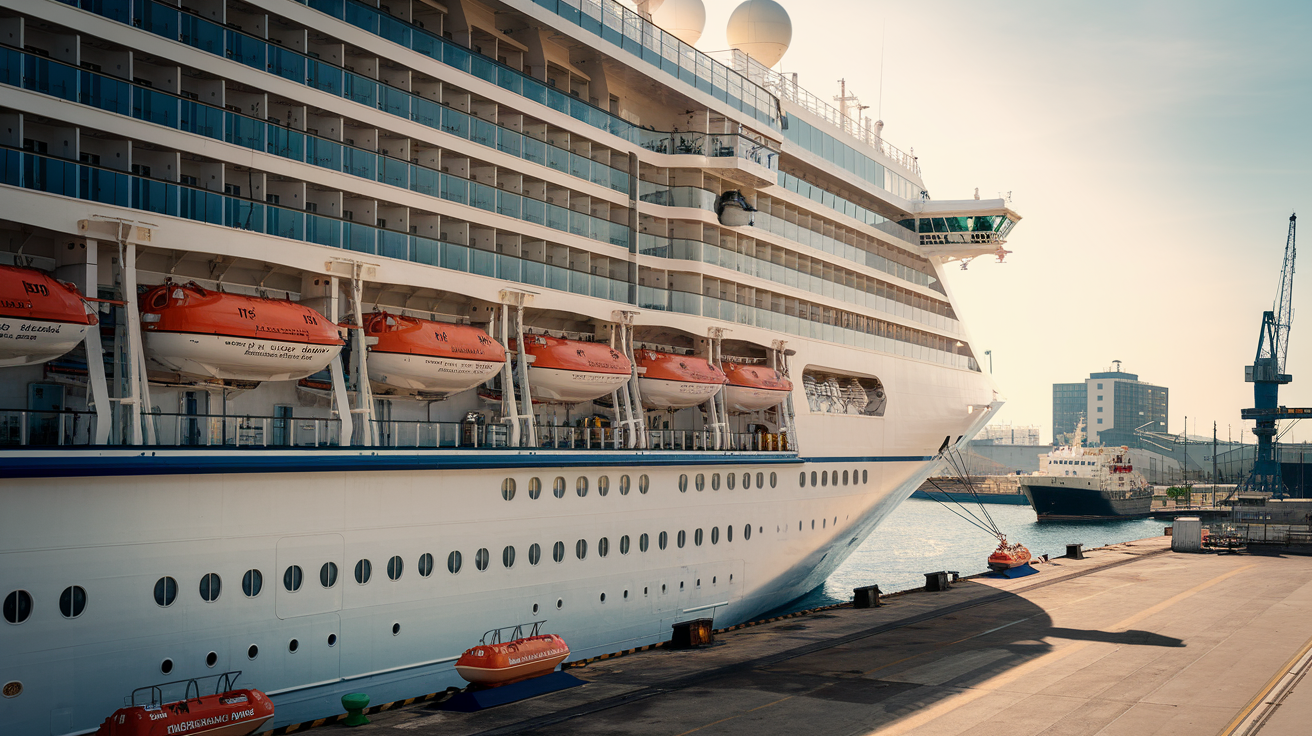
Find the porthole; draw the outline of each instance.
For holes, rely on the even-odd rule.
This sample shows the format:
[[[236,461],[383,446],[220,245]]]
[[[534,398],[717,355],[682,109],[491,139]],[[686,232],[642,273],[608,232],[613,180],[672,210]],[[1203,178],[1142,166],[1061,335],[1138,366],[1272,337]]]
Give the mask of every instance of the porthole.
[[[643,592],[644,596],[648,596],[648,587],[645,586]]]
[[[661,587],[661,593],[664,594],[667,592],[667,588],[666,584],[663,583]]]
[[[810,480],[810,484],[813,488],[818,484],[816,471],[811,471]]]
[[[400,623],[394,623],[392,626],[392,636],[398,636],[400,632],[401,628]]]
[[[853,469],[851,477],[852,479],[852,484],[856,485],[860,483],[859,476],[859,469]]]
[[[811,521],[811,530],[814,530],[815,527],[814,526],[815,521],[813,518]]]
[[[719,531],[718,527],[713,527],[711,534],[711,544],[718,544],[719,538]]]
[[[799,532],[803,530],[803,521],[799,519],[798,529],[799,527]]]
[[[557,541],[553,546],[553,560],[558,563],[562,562],[564,558],[565,548],[562,541]]]
[[[403,559],[399,556],[394,556],[389,559],[387,566],[387,576],[393,581],[399,580],[403,573]]]
[[[627,495],[630,491],[631,480],[629,475],[625,474],[620,477],[619,488],[620,495]]]
[[[501,487],[501,493],[504,500],[509,501],[513,500],[516,492],[516,481],[512,478],[507,478],[503,480]]]
[[[80,586],[69,586],[60,594],[59,605],[60,611],[63,616],[70,619],[80,616],[85,609],[87,602],[87,595],[85,589]]]
[[[757,488],[764,488],[764,476],[763,472],[757,472],[755,481]]]
[[[199,588],[200,596],[207,602],[213,602],[219,598],[221,591],[221,577],[216,573],[208,573],[202,577]]]
[[[553,482],[553,495],[557,498],[564,498],[566,483],[563,477],[557,476]]]
[[[829,476],[827,472],[821,472],[821,486],[824,487],[828,486]]]
[[[626,588],[623,592],[623,597],[626,601],[629,596],[629,592]]]
[[[644,533],[639,536],[639,548],[640,552],[644,552],[648,551],[649,547],[649,538],[648,534]]]
[[[211,668],[215,666],[218,660],[218,656],[216,652],[212,651],[207,654],[205,662],[207,667]]]
[[[528,493],[530,499],[535,500],[539,498],[541,494],[541,479],[534,477],[529,480]]]
[[[556,603],[556,608],[559,610],[563,608],[563,599],[558,599]]]
[[[605,603],[606,598],[606,594],[604,592],[600,594],[600,603]]]
[[[649,478],[646,474],[642,474],[639,478],[639,493],[644,495],[648,492],[649,488]]]
[[[862,471],[862,484],[868,484],[868,471],[864,469]]]
[[[680,581],[679,586],[679,591],[683,591],[685,587],[685,583],[684,581]]]
[[[598,543],[597,549],[599,557],[604,557],[608,556],[609,548],[609,539],[603,536]]]
[[[586,558],[588,546],[586,540],[582,539],[577,540],[575,548],[576,556],[580,561]]]
[[[827,519],[822,519],[822,529],[826,528],[827,526]]]
[[[29,592],[22,590],[16,590],[11,592],[5,597],[3,605],[3,617],[9,624],[20,624],[24,622],[30,617],[33,607],[33,599]]]
[[[678,485],[679,491],[682,493],[687,491],[688,478],[686,474],[681,474],[679,478]]]
[[[476,569],[480,571],[486,570],[490,562],[490,552],[485,548],[481,548],[476,551],[475,560]]]
[[[532,606],[532,612],[535,616],[539,611],[539,604],[535,603]]]
[[[460,571],[462,564],[462,554],[458,551],[452,551],[448,556],[448,569],[451,574],[456,574]]]
[[[337,635],[334,633],[330,633],[327,638],[327,645],[330,647],[334,647],[337,642]]]
[[[154,597],[157,604],[161,607],[167,607],[171,605],[176,598],[177,592],[177,584],[174,578],[166,576],[158,579],[154,587]]]
[[[5,698],[14,698],[20,696],[23,690],[23,686],[21,681],[14,680],[5,683],[0,691],[0,694]]]
[[[288,651],[291,653],[296,653],[299,648],[299,641],[294,638],[289,641],[288,646]]]
[[[529,548],[528,558],[531,565],[536,566],[540,561],[541,550],[540,549],[540,544],[534,543]]]
[[[366,559],[360,559],[357,563],[354,569],[354,576],[357,583],[362,585],[366,584],[370,581],[372,573],[372,565],[370,560]]]
[[[620,551],[622,555],[627,555],[630,550],[630,537],[627,535],[622,535],[620,542]]]
[[[695,529],[694,538],[694,546],[701,546],[703,542],[704,538],[704,534],[702,528]]]
[[[248,648],[247,653],[248,659],[253,660],[257,658],[259,653],[258,645],[251,644]]]
[[[713,491],[718,491],[720,487],[721,478],[719,473],[713,473],[711,477],[711,487]]]
[[[848,485],[849,477],[848,471],[844,470],[842,474],[842,483],[844,486]]]
[[[831,481],[833,485],[837,486],[839,482],[838,471],[834,470],[830,471]]]
[[[799,473],[799,487],[806,487],[806,473],[807,472],[803,471]]]
[[[599,496],[606,496],[609,491],[609,479],[607,475],[603,475],[598,478],[597,489]]]
[[[171,673],[173,669],[173,662],[170,658],[165,658],[161,663],[160,669],[161,673],[166,675]]]
[[[736,486],[736,474],[732,473],[728,473],[726,478],[727,490],[734,490]]]
[[[733,526],[726,526],[726,542],[732,543],[733,539]]]
[[[695,480],[695,486],[697,491],[700,492],[704,490],[705,486],[705,478],[703,473],[697,473]]]
[[[661,531],[658,537],[658,546],[660,550],[664,550],[667,548],[668,540],[668,535],[666,531]]]
[[[326,562],[321,567],[319,578],[322,587],[326,588],[330,588],[334,587],[338,576],[338,569],[335,563],[331,562]]]
[[[242,590],[245,595],[252,598],[258,596],[262,590],[262,573],[257,569],[250,569],[243,575],[242,584]]]
[[[686,545],[686,531],[680,530],[677,536],[677,547],[682,548]]]
[[[751,484],[752,478],[751,474],[744,472],[742,478],[742,485],[744,490],[747,490],[751,488]]]
[[[299,590],[303,581],[303,572],[301,568],[295,564],[286,568],[283,579],[285,589],[290,592],[295,592]]]
[[[514,547],[509,545],[503,548],[503,554],[502,556],[503,566],[508,569],[512,568],[515,562],[516,552]]]
[[[701,586],[701,580],[699,577],[695,582],[695,587],[699,589]]]
[[[750,540],[751,535],[752,533],[750,524],[744,526],[744,540]]]
[[[419,559],[417,567],[420,575],[425,578],[431,575],[433,568],[433,557],[431,553],[424,553]]]
[[[712,585],[716,585],[717,583],[718,576],[713,576],[712,581]]]
[[[584,497],[588,494],[589,484],[588,479],[584,476],[579,476],[576,481],[576,492],[579,497]]]
[[[771,472],[770,477],[770,488],[777,488],[777,482],[778,478],[776,472]]]

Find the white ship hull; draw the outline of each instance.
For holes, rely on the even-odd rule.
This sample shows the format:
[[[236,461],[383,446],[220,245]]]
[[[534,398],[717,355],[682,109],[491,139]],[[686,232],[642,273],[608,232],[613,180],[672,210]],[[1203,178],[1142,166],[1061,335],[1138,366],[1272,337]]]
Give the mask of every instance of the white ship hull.
[[[431,356],[372,351],[369,356],[370,377],[379,390],[396,389],[405,392],[421,392],[439,394],[458,393],[472,388],[496,375],[502,369],[502,364],[497,362],[461,360]]]
[[[730,411],[747,413],[766,409],[777,406],[787,399],[788,391],[773,390],[742,386],[731,385],[726,387],[726,403]]]
[[[0,316],[0,367],[8,367],[42,363],[62,357],[83,341],[89,326],[81,324],[29,320],[13,317]]]
[[[301,379],[323,370],[341,350],[341,345],[323,345],[255,338],[168,332],[145,332],[143,336],[147,352],[154,361],[171,371],[209,378],[258,381],[284,381]]]
[[[639,378],[640,396],[645,406],[655,409],[682,408],[697,406],[703,403],[721,390],[720,384],[658,379]]]
[[[577,403],[597,399],[611,394],[615,389],[629,380],[629,374],[600,373],[551,368],[542,368],[530,366],[528,373],[533,400],[563,403]]]

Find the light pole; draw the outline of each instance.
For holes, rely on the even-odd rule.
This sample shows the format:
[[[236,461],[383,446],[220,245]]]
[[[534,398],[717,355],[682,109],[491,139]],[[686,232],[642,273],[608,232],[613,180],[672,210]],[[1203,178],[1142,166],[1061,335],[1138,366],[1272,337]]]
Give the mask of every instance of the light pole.
[[[985,350],[985,354],[989,359],[990,375],[992,372],[992,350]]]

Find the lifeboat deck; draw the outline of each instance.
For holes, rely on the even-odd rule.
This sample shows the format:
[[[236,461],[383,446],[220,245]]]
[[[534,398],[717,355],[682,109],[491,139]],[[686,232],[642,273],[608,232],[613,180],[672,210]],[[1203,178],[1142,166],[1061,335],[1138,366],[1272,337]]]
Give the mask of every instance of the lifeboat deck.
[[[863,733],[888,734],[1253,734],[1268,736],[1302,733],[1312,712],[1312,685],[1297,684],[1310,658],[1312,627],[1305,614],[1312,602],[1312,558],[1172,554],[1166,537],[1093,550],[1083,561],[1060,559],[1038,566],[1042,574],[1015,580],[973,578],[941,593],[915,593],[887,598],[885,607],[859,610],[841,607],[720,633],[715,647],[685,651],[657,649],[569,668],[588,685],[475,714],[442,712],[425,701],[372,714],[371,733],[409,735],[556,733],[659,734]],[[340,729],[331,718],[324,730]]]

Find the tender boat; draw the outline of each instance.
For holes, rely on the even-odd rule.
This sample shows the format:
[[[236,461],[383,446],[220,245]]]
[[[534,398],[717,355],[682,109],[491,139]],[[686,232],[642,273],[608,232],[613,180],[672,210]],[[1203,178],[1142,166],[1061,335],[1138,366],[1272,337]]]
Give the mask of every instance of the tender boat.
[[[235,689],[207,696],[189,697],[171,702],[160,702],[158,697],[148,704],[121,708],[105,720],[96,732],[96,736],[245,736],[261,728],[274,714],[274,705],[263,692],[253,689]],[[161,685],[136,691],[153,691],[158,695]],[[186,694],[190,695],[193,690],[189,687]]]
[[[63,356],[83,341],[88,329],[98,323],[97,317],[75,286],[58,280],[37,269],[0,265],[0,367],[15,366],[47,362]]]
[[[577,403],[593,400],[610,394],[632,376],[632,364],[626,357],[605,344],[540,335],[525,336],[524,351],[533,358],[528,369],[528,380],[534,402]],[[517,351],[517,345],[512,340],[510,350]]]
[[[752,225],[754,221],[754,213],[757,211],[738,190],[727,190],[721,194],[716,203],[715,210],[722,225],[733,227],[739,227]]]
[[[483,330],[474,326],[445,323],[376,311],[364,318],[366,336],[378,339],[369,349],[367,364],[371,381],[380,389],[379,393],[404,393],[445,396],[468,390],[493,377],[500,371],[506,359],[505,349]]]
[[[460,676],[471,683],[494,687],[524,680],[550,673],[569,655],[570,651],[562,636],[546,634],[517,639],[505,643],[481,644],[465,651],[454,666]]]
[[[726,390],[726,403],[730,411],[744,413],[758,411],[778,406],[786,400],[793,387],[792,382],[776,370],[763,365],[727,362],[723,366],[729,384]]]
[[[1031,558],[1030,550],[1018,543],[1008,543],[1005,536],[1001,536],[998,548],[988,557],[988,566],[991,570],[1002,571],[1022,566],[1028,564]]]
[[[313,309],[291,301],[224,293],[205,289],[194,283],[183,285],[165,283],[141,296],[141,318],[146,352],[151,359],[168,370],[207,378],[253,381],[277,381],[302,379],[324,369],[339,354],[344,343],[335,325]]]
[[[728,380],[722,370],[705,359],[692,356],[642,349],[635,352],[635,357],[640,368],[645,369],[638,381],[643,404],[649,409],[676,409],[700,405],[717,393]]]

